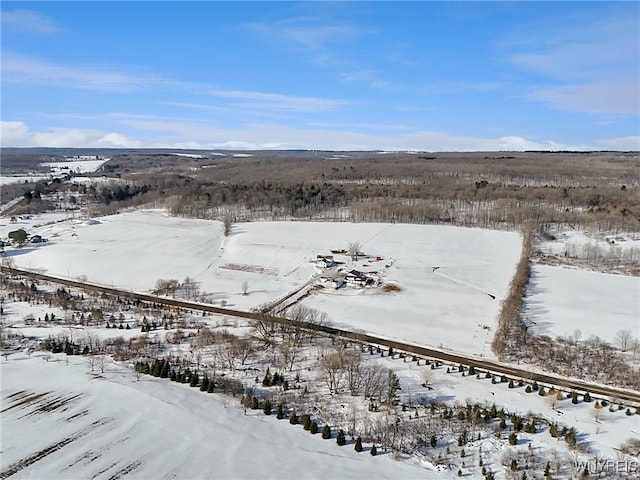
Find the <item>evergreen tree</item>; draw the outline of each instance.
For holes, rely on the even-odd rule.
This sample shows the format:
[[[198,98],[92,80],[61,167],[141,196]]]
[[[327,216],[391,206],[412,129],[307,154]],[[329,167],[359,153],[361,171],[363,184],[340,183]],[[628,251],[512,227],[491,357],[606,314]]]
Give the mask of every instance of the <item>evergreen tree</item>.
[[[276,418],[280,420],[284,418],[284,412],[283,405],[281,402],[278,406]]]
[[[328,424],[325,424],[322,431],[322,438],[325,439],[330,439],[331,437],[331,430]]]
[[[160,378],[167,378],[169,377],[170,367],[169,362],[167,361],[163,361],[162,364],[160,372]]]
[[[511,471],[516,471],[518,467],[517,460],[515,458],[511,460],[511,462],[510,467]]]
[[[592,400],[590,395],[589,392],[585,392],[583,399],[585,403],[590,403]]]
[[[303,425],[303,429],[306,430],[310,430],[311,426],[311,419],[310,415],[306,414],[303,414],[301,418],[301,422]]]
[[[213,379],[211,379],[208,384],[207,393],[213,393],[214,391],[215,385]]]
[[[289,420],[290,424],[292,424],[294,425],[298,423],[298,418],[296,414],[295,410],[294,410],[291,415]]]
[[[173,370],[170,375],[170,380],[174,382],[177,381],[177,375],[175,370]]]
[[[157,359],[155,359],[153,365],[151,375],[155,377],[159,377],[161,373],[162,369],[162,363]]]
[[[272,376],[271,376],[269,368],[268,367],[264,378],[262,383],[264,387],[271,386],[272,384]]]
[[[312,421],[310,425],[310,426],[309,430],[311,434],[315,434],[318,432],[318,428],[319,428],[316,421]]]
[[[578,402],[578,396],[577,392],[573,391],[571,395],[572,400],[572,404],[577,404]]]
[[[375,443],[371,448],[370,452],[371,456],[376,456],[377,454],[377,449],[375,445]]]
[[[193,372],[190,379],[190,387],[196,387],[198,384],[199,377],[197,372]]]
[[[337,443],[339,446],[343,446],[346,445],[346,440],[344,431],[341,428],[338,432],[336,439]]]
[[[363,450],[362,444],[362,440],[360,436],[358,436],[355,443],[355,447],[354,448],[356,452],[362,452]]]
[[[209,381],[208,377],[205,372],[205,374],[201,383],[200,390],[200,391],[205,392],[208,390],[209,385]]]
[[[550,465],[549,462],[547,462],[544,471],[544,477],[549,478],[551,477]]]
[[[432,434],[430,438],[430,444],[432,448],[435,448],[437,444],[437,438],[435,434]]]
[[[272,411],[272,405],[270,400],[268,399],[266,399],[264,403],[263,410],[264,414],[267,415],[271,415]]]
[[[512,378],[509,382],[508,387],[509,388],[515,388],[515,385],[513,380]]]
[[[517,444],[517,434],[514,432],[513,432],[509,435],[508,440],[510,445],[512,445],[512,446]]]

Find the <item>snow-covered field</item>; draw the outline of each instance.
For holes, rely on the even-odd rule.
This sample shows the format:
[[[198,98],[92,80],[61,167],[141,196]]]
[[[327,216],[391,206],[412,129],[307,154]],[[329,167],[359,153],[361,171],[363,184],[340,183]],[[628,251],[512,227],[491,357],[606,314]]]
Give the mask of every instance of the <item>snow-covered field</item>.
[[[228,406],[221,396],[202,393],[185,385],[145,376],[136,382],[131,370],[109,363],[104,374],[90,374],[86,358],[55,355],[47,362],[39,352],[30,358],[23,354],[14,354],[1,363],[2,383],[2,479],[13,469],[18,470],[12,478],[65,479],[96,478],[186,479],[323,478],[441,478],[443,477],[418,465],[395,461],[388,455],[370,456],[367,452],[356,453],[351,446],[339,447],[334,440],[324,440],[273,416],[267,417],[260,412],[249,411],[246,417],[236,403]]]
[[[352,442],[341,449],[334,440],[324,440],[272,415],[266,417],[260,409],[243,411],[237,399],[202,392],[186,385],[144,375],[138,381],[131,369],[108,360],[104,373],[91,372],[87,357],[37,352],[31,354],[13,353],[1,361],[2,387],[2,474],[22,466],[15,478],[75,479],[80,478],[261,478],[455,478],[457,467],[437,472],[433,464],[414,457],[399,457],[398,461],[380,451],[375,459],[368,454],[370,446],[366,444],[364,453],[355,453]],[[525,456],[533,453],[546,461],[562,466],[564,478],[575,466],[574,462],[595,459],[622,460],[637,473],[638,463],[619,456],[618,447],[628,439],[638,438],[638,419],[616,408],[596,409],[594,402],[573,404],[567,399],[555,400],[555,395],[542,396],[525,392],[523,387],[509,389],[506,383],[492,384],[489,379],[444,372],[447,365],[432,371],[427,365],[375,356],[370,359],[393,370],[400,378],[402,403],[418,405],[423,417],[430,402],[454,404],[474,403],[501,408],[520,415],[534,413],[551,423],[576,428],[585,452],[572,452],[564,442],[550,437],[547,424],[539,423],[536,434],[520,433],[517,447],[508,447],[504,431],[501,436],[483,434],[483,438],[466,445],[466,477],[480,478],[478,458],[500,478],[510,478],[501,474],[504,456],[519,451]],[[439,436],[440,452],[451,447],[454,465],[460,462],[454,433],[442,432]],[[24,332],[45,338],[51,328],[26,328]],[[425,370],[430,373],[430,391],[423,387]],[[93,329],[103,337],[111,331],[104,329]]]
[[[49,239],[48,244],[8,252],[19,266],[38,269],[44,272],[74,278],[85,275],[90,281],[141,291],[151,290],[159,278],[183,280],[187,275],[199,282],[201,291],[209,301],[218,303],[224,300],[229,308],[248,309],[276,300],[297,289],[318,273],[312,261],[319,254],[329,254],[329,249],[345,249],[350,242],[360,242],[364,254],[374,257],[351,262],[347,256],[337,257],[347,269],[356,268],[400,287],[400,292],[384,292],[379,288],[326,288],[304,300],[306,304],[327,313],[333,323],[387,336],[479,355],[492,356],[489,347],[501,301],[505,296],[521,250],[521,238],[517,233],[432,225],[325,223],[303,222],[268,222],[235,224],[230,237],[223,237],[220,222],[169,217],[160,210],[130,212],[88,221],[71,220],[42,226],[27,232],[40,234]],[[10,226],[2,219],[2,237]],[[248,295],[243,295],[242,284],[248,282]],[[40,217],[32,222],[45,223]]]
[[[69,161],[47,162],[41,164],[41,166],[46,166],[50,167],[53,174],[61,174],[71,172],[79,174],[93,172],[97,170],[102,165],[110,159],[91,159],[93,160],[82,159],[76,160],[70,159]]]
[[[19,183],[23,183],[27,182],[30,183],[48,179],[50,176],[36,175],[24,175],[20,176],[0,176],[0,186]]]
[[[630,330],[636,338],[640,337],[640,277],[618,275],[535,264],[532,270],[532,277],[525,304],[525,315],[531,323],[530,332],[535,335],[570,336],[577,330],[581,331],[583,339],[594,335],[613,345],[616,333],[621,330]]]

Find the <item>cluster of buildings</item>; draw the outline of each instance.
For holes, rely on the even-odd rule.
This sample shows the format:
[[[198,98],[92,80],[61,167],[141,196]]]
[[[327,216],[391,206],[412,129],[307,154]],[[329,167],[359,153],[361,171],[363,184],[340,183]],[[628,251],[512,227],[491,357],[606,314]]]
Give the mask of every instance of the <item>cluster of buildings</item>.
[[[320,278],[320,282],[329,284],[336,288],[340,288],[344,285],[354,287],[364,287],[376,284],[376,280],[370,274],[353,269],[347,272],[342,268],[335,268],[345,263],[339,262],[335,260],[334,255],[317,255],[315,262],[318,269],[322,271]]]

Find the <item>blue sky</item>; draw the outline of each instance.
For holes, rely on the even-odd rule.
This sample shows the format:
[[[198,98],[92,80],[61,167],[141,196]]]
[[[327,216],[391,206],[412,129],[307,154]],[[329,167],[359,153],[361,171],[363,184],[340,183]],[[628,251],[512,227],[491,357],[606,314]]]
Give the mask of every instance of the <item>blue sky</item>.
[[[289,148],[348,150],[453,150],[594,149],[640,150],[640,2],[627,2],[79,2],[1,2],[2,146],[226,148],[230,149]]]

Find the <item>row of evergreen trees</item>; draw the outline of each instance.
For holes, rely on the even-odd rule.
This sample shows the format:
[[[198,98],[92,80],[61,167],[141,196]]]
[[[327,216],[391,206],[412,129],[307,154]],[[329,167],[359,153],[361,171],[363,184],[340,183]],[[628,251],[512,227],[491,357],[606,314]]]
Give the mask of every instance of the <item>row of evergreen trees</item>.
[[[66,337],[64,340],[60,340],[50,337],[42,341],[41,346],[42,349],[56,353],[64,353],[67,355],[88,355],[90,352],[88,345],[83,346],[79,344],[71,342]]]
[[[273,411],[272,401],[268,398],[262,400],[251,392],[242,397],[241,404],[246,408],[257,410],[262,409],[265,415],[271,415]],[[308,431],[312,434],[317,434],[319,431],[318,421],[312,419],[310,414],[304,414],[299,417],[294,409],[289,417],[289,423],[293,425],[301,424],[304,430]],[[336,443],[340,446],[346,445],[346,438],[344,430],[340,429],[336,435]],[[276,418],[280,420],[286,418],[286,407],[281,402],[277,408]],[[326,423],[322,430],[321,435],[323,439],[332,439],[332,432],[330,426]],[[362,439],[358,436],[355,442],[354,449],[358,452],[363,452]],[[374,444],[369,452],[374,456],[377,454],[377,449]]]
[[[215,391],[220,393],[236,395],[243,393],[244,389],[244,385],[238,380],[224,377],[210,378],[206,372],[201,375],[196,370],[192,370],[188,367],[184,369],[172,367],[170,363],[167,359],[156,359],[152,362],[137,361],[134,365],[135,371],[144,374],[148,374],[160,378],[168,378],[172,381],[187,384],[192,388],[199,387],[200,391],[211,393]]]

